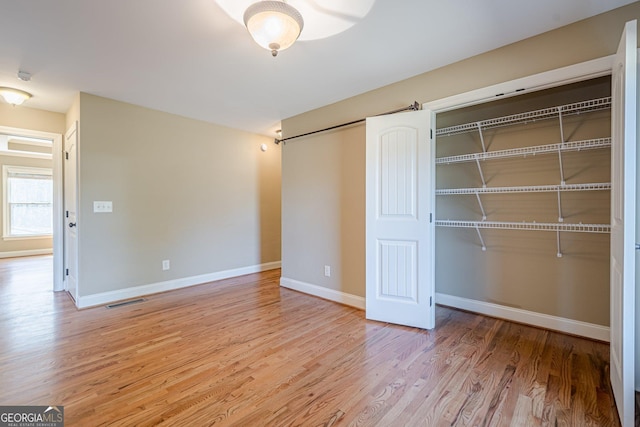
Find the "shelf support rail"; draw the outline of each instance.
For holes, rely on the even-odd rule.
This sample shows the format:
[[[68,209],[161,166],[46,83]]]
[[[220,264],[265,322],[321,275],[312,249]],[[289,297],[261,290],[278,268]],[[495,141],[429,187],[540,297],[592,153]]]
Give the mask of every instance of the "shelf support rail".
[[[482,213],[482,220],[485,221],[486,221],[487,217],[480,197],[478,191],[475,191],[475,193],[480,209]]]
[[[475,226],[478,236],[482,246],[482,251],[486,251],[486,246],[479,228],[478,224],[476,222]]]
[[[557,191],[558,210],[559,215],[558,218],[558,222],[563,222],[564,218],[563,220],[561,201],[561,191],[560,186]]]
[[[480,137],[482,148],[482,152],[485,153],[486,153],[486,148],[482,130],[482,126],[481,122],[477,122],[477,126]]]
[[[485,188],[486,188],[486,184],[483,172],[479,160],[479,156],[477,155],[476,154],[475,159],[480,176],[482,183],[482,187]]]
[[[561,251],[560,238],[560,231],[558,230],[556,231],[557,235],[557,254],[556,254],[558,258],[561,258],[563,255]]]
[[[565,183],[563,168],[562,152],[565,143],[563,127],[562,111],[562,107],[558,107],[558,112],[560,131],[561,142],[558,147],[559,164],[561,183],[564,187]]]

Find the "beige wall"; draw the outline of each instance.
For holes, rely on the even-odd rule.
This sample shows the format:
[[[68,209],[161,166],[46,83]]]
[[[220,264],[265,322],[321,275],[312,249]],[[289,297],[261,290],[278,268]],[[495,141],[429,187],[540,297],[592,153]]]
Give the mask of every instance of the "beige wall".
[[[29,131],[35,131],[62,134],[64,133],[65,118],[64,114],[34,109],[23,106],[16,107],[3,103],[0,106],[0,126],[4,126]],[[44,239],[37,239],[0,241],[0,252],[31,251],[52,248],[52,238],[46,238]],[[21,158],[16,157],[0,156],[0,164],[4,164],[39,167],[52,167],[52,161],[48,160]],[[2,220],[2,212],[0,212],[0,225]]]
[[[283,263],[287,264],[283,271],[283,277],[317,285],[355,295],[363,296],[364,266],[365,166],[364,159],[364,127],[358,126],[334,134],[313,136],[302,141],[286,143],[283,149],[283,177],[282,181],[283,205],[282,221],[283,225]],[[331,266],[331,277],[324,277],[324,265]]]
[[[288,142],[283,149],[283,277],[364,297],[364,125],[320,134]],[[283,136],[288,137],[405,106],[415,101],[422,103],[612,54],[616,49],[625,21],[640,17],[640,2],[465,60],[283,121]],[[568,312],[551,304],[540,308],[539,300],[532,306],[528,293],[510,292],[510,304],[524,308],[606,325],[608,320],[601,310],[595,315],[589,312],[590,307],[573,307]],[[505,302],[504,296],[487,287],[479,293],[472,291],[468,295],[478,300]],[[323,267],[330,260],[334,271],[341,272],[327,279],[323,274]],[[349,218],[349,229],[339,226],[339,218]],[[306,189],[307,195],[302,204],[300,198]],[[513,262],[504,256],[501,262]],[[574,290],[566,290],[569,298]],[[427,45],[422,54],[429,54]],[[525,272],[535,267],[532,263]]]
[[[33,109],[26,107],[28,101],[24,105],[15,107],[5,103],[0,103],[0,126],[5,126],[28,130],[33,130],[60,134],[64,134],[65,128],[65,114]]]
[[[79,99],[79,107],[69,113],[80,120],[79,259],[80,297],[139,286],[280,261],[280,148],[273,144],[273,139],[82,93]],[[93,214],[93,201],[113,201],[113,214]],[[172,269],[162,272],[161,261],[169,259]],[[266,153],[259,150],[262,143],[269,145]]]

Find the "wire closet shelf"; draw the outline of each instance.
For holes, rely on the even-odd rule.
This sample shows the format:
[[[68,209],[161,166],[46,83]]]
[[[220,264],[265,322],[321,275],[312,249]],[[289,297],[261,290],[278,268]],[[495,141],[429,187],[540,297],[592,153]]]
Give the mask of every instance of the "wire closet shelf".
[[[552,107],[438,129],[435,136],[442,137],[470,132],[479,132],[482,152],[469,153],[436,158],[435,165],[446,165],[467,162],[475,162],[482,182],[482,188],[450,188],[436,189],[436,195],[475,195],[482,213],[482,220],[448,220],[437,219],[434,224],[439,227],[460,228],[472,228],[477,232],[483,251],[487,249],[480,229],[500,229],[556,232],[557,256],[562,258],[560,232],[611,233],[611,226],[607,224],[564,223],[560,193],[570,191],[590,191],[611,190],[611,183],[584,183],[566,184],[564,174],[562,153],[567,152],[607,148],[611,147],[611,138],[600,138],[569,142],[565,141],[563,125],[563,116],[592,112],[611,108],[611,96]],[[540,154],[557,154],[559,159],[560,185],[540,185],[497,187],[487,187],[481,161],[495,159],[534,156]],[[487,221],[487,217],[480,194],[512,193],[539,193],[542,192],[557,192],[558,223],[540,222]],[[484,139],[483,130],[511,125],[524,124],[546,119],[558,119],[560,127],[560,143],[488,151]]]
[[[559,113],[563,115],[571,115],[607,109],[611,108],[611,97],[604,97],[575,103],[532,111],[474,122],[438,129],[436,131],[436,136],[446,136],[475,131],[477,131],[479,127],[484,130],[504,126],[518,124],[523,124],[538,120],[551,119],[557,118]]]
[[[439,226],[458,228],[489,229],[498,229],[521,230],[535,231],[570,232],[601,233],[610,233],[611,226],[606,224],[585,224],[579,223],[575,224],[563,223],[548,223],[526,222],[511,222],[479,221],[455,220],[436,220],[434,225]]]
[[[515,193],[547,192],[570,191],[588,191],[611,190],[611,183],[584,183],[582,184],[550,185],[535,185],[527,186],[505,187],[466,188],[444,189],[436,189],[436,195],[477,194]]]
[[[611,146],[611,138],[599,138],[588,140],[560,143],[500,150],[485,152],[471,153],[459,155],[436,158],[435,164],[450,164],[473,161],[515,157],[526,157],[527,155],[546,154],[557,154],[558,152],[581,151],[589,149],[594,149],[607,148]]]

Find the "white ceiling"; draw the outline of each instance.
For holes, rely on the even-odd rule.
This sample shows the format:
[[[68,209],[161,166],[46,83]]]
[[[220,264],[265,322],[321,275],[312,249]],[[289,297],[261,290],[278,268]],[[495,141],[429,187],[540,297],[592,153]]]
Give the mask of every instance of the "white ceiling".
[[[252,132],[273,135],[281,120],[457,61],[634,2],[630,0],[376,0],[367,16],[350,29],[329,38],[298,42],[275,58],[255,44],[243,26],[228,16],[214,0],[0,0],[0,86],[10,86],[29,91],[34,95],[24,106],[66,113],[77,91],[81,91]],[[32,73],[31,82],[17,80],[18,69]],[[299,0],[318,3],[323,0]]]

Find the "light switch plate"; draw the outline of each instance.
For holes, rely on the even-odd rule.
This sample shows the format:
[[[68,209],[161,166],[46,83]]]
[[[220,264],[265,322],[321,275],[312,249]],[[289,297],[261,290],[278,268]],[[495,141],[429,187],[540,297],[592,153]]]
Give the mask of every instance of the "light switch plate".
[[[112,201],[94,201],[93,204],[93,212],[96,213],[110,213],[113,211],[112,206]]]

